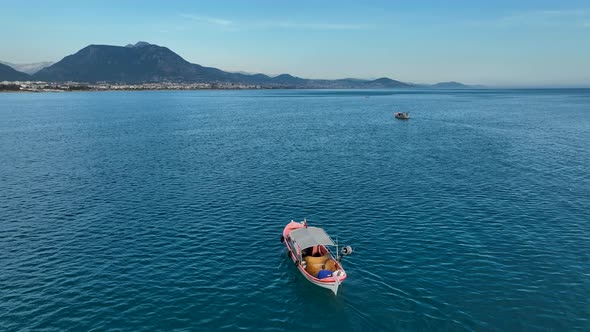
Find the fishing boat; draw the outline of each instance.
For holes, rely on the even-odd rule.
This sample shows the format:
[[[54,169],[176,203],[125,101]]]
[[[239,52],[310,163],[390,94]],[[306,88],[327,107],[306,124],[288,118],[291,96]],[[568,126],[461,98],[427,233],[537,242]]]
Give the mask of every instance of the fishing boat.
[[[333,242],[329,235],[322,228],[309,226],[305,218],[303,222],[298,222],[291,220],[284,229],[281,238],[281,242],[284,242],[287,248],[289,256],[303,276],[312,283],[318,286],[329,289],[335,294],[337,294],[340,284],[348,277],[341,263],[342,257],[352,254],[352,248],[348,246],[343,247],[340,253],[338,250],[338,244]],[[329,248],[335,248],[336,259]]]
[[[394,117],[398,119],[404,120],[408,120],[410,118],[409,113],[410,112],[396,112],[395,114],[394,112]]]

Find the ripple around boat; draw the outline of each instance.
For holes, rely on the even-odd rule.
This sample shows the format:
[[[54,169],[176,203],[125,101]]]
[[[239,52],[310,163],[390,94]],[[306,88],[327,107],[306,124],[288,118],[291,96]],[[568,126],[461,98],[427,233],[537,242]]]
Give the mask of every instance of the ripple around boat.
[[[292,331],[589,331],[590,232],[588,215],[590,179],[590,90],[552,90],[403,91],[381,90],[163,91],[0,94],[0,331],[216,331],[221,330]],[[354,246],[354,255],[344,261],[347,277],[335,295],[308,282],[295,267],[279,237],[289,219],[301,216],[322,227],[334,240]],[[392,107],[419,115],[419,119],[406,126],[392,118]]]

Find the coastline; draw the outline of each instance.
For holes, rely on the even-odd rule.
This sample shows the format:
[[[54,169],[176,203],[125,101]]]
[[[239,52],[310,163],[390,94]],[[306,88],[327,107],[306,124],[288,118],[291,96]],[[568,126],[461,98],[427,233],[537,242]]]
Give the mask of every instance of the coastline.
[[[231,83],[183,83],[175,82],[143,83],[132,84],[124,83],[82,83],[78,82],[6,81],[0,81],[0,93],[32,93],[51,92],[55,93],[66,92],[96,92],[119,91],[188,91],[211,90],[316,90],[374,90],[380,88],[336,87],[314,86],[280,85],[258,85]],[[420,86],[413,87],[391,88],[385,89],[402,90],[407,90],[445,91],[453,90],[455,91],[510,90],[590,90],[590,87],[520,87],[516,88],[496,87],[475,87],[453,88],[436,88]]]
[[[148,91],[152,90],[156,91],[161,90],[181,91],[182,90],[245,90],[268,89],[288,89],[294,87],[284,86],[268,86],[241,84],[215,83],[173,83],[169,82],[153,83],[124,84],[120,83],[96,83],[64,82],[40,82],[5,81],[0,83],[0,92],[69,92],[92,91]]]

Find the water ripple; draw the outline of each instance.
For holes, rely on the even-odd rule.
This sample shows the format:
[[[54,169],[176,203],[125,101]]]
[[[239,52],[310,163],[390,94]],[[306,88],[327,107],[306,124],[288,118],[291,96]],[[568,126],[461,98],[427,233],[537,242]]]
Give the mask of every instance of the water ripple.
[[[205,330],[373,330],[377,331],[414,330],[492,331],[517,330],[590,330],[590,231],[587,211],[590,201],[588,91],[534,91],[488,90],[477,92],[339,92],[321,91],[166,92],[1,95],[0,194],[0,329],[4,331]],[[342,243],[354,245],[355,254],[344,261],[349,277],[336,297],[308,283],[295,269],[278,237],[288,220],[305,218],[323,227]],[[412,111],[413,119],[407,122],[392,120],[393,109]],[[565,115],[555,118],[555,109]]]

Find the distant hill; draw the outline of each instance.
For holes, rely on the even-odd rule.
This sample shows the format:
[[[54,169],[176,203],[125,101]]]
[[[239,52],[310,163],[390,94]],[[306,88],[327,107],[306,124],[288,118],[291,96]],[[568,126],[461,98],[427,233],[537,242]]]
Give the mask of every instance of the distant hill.
[[[282,84],[289,85],[303,83],[302,79],[287,75],[280,75],[274,78],[261,74],[250,75],[226,72],[219,69],[190,63],[168,48],[143,42],[132,45],[130,44],[124,47],[105,45],[90,45],[52,65],[41,70],[33,76],[35,80],[50,81],[103,82],[126,83],[161,82],[191,82],[224,83],[271,84]]]
[[[316,88],[386,88],[409,87],[408,84],[387,78],[382,78],[370,81],[354,79],[332,80],[319,80],[299,78],[288,74],[283,74],[272,77],[262,74],[251,74],[227,72],[219,69],[190,63],[168,48],[144,42],[124,46],[98,45],[90,45],[52,65],[42,69],[32,76],[35,80],[59,82],[64,81],[87,82],[91,83],[100,82],[127,83],[160,82],[189,82],[222,83],[259,85],[273,87]]]
[[[46,67],[47,67],[53,64],[53,62],[48,62],[50,61],[45,62],[31,63],[20,64],[16,64],[8,62],[0,61],[0,64],[4,64],[9,66],[18,71],[31,75]]]
[[[370,81],[364,82],[365,85],[372,88],[406,88],[411,87],[411,85],[406,83],[394,80],[389,78],[383,77]]]
[[[200,70],[199,66],[191,64],[167,48],[155,45],[138,43],[133,47],[126,47],[103,45],[90,45],[52,65],[39,71],[34,75],[35,79],[47,81],[63,81],[96,82],[103,81],[123,83],[156,82],[161,81],[193,81],[199,78],[205,79],[209,78],[207,70]]]
[[[0,64],[0,81],[23,81],[30,80],[31,76],[25,73],[18,71],[13,68],[9,66],[4,64]]]
[[[442,82],[431,85],[429,86],[432,88],[452,89],[458,89],[471,88],[470,86],[457,82],[451,81],[449,82]]]
[[[53,82],[68,82],[66,81],[93,83],[101,82],[122,83],[171,82],[237,84],[257,85],[273,88],[358,88],[372,89],[393,88],[410,88],[419,86],[384,77],[373,80],[352,79],[352,78],[333,80],[307,79],[285,74],[272,77],[264,74],[253,74],[237,72],[227,72],[217,68],[203,66],[189,62],[168,48],[144,42],[123,46],[101,45],[90,45],[71,55],[67,56],[60,61],[42,69],[32,75],[28,79]],[[457,82],[438,83],[431,87],[442,87],[451,83],[464,86]]]
[[[308,84],[310,80],[308,80],[293,76],[289,74],[282,74],[269,79],[272,81],[278,84],[291,85],[295,86],[304,85]]]

